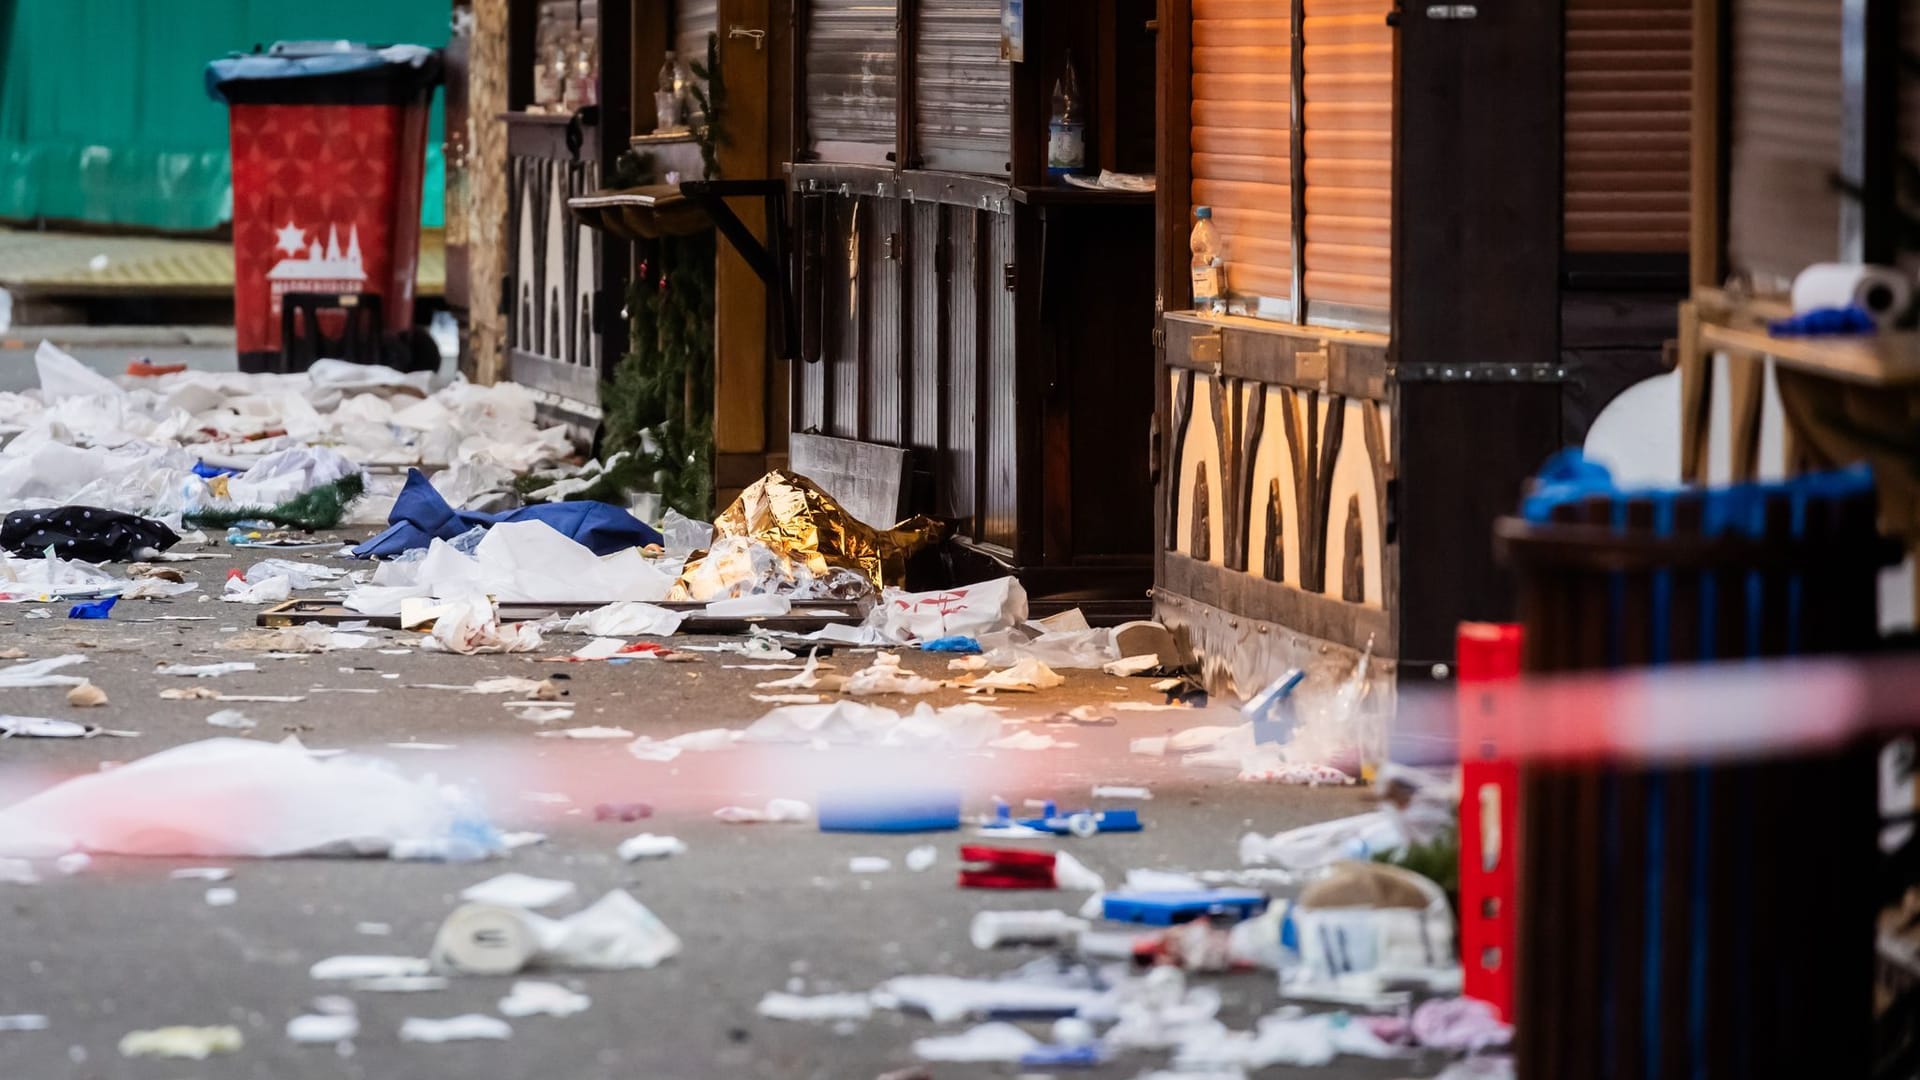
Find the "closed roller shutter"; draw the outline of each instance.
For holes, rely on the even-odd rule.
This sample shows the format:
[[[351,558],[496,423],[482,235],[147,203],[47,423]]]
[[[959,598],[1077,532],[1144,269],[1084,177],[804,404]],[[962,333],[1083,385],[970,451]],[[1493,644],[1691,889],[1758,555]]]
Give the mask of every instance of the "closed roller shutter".
[[[718,33],[718,0],[675,0],[675,48],[680,58],[690,63],[705,65],[707,60],[709,36]],[[650,79],[646,89],[653,89],[653,83]]]
[[[1392,0],[1305,0],[1303,30],[1306,232],[1304,293],[1308,323],[1386,330],[1390,305],[1393,60],[1393,31],[1386,21]]]
[[[1566,251],[1582,253],[1683,253],[1688,250],[1691,69],[1691,0],[1567,0],[1565,57],[1564,244]]]
[[[805,75],[808,139],[814,153],[820,160],[884,163],[894,149],[896,125],[897,5],[891,0],[811,0],[806,42]]]
[[[1833,260],[1839,255],[1840,199],[1832,184],[1840,169],[1842,140],[1841,0],[1736,0],[1733,6],[1732,119],[1728,253],[1733,270],[1749,272],[1762,290],[1782,285],[1810,263]]]
[[[915,101],[918,148],[922,167],[1001,175],[1010,172],[1011,128],[1009,65],[1000,59],[1000,0],[920,0],[917,18],[916,91]]]
[[[1291,19],[1288,4],[1274,0],[1193,0],[1192,113],[1192,203],[1214,207],[1214,222],[1224,241],[1229,292],[1247,303],[1250,313],[1290,319],[1293,275],[1291,164]]]

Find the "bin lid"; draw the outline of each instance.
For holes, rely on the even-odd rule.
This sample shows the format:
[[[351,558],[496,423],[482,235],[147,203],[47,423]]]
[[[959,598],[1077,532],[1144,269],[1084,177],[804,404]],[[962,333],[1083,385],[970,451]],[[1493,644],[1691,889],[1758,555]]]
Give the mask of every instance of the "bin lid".
[[[302,103],[307,102],[400,103],[429,92],[443,80],[441,50],[410,44],[378,46],[343,41],[281,41],[262,51],[232,54],[208,63],[204,79],[209,97],[231,103]]]

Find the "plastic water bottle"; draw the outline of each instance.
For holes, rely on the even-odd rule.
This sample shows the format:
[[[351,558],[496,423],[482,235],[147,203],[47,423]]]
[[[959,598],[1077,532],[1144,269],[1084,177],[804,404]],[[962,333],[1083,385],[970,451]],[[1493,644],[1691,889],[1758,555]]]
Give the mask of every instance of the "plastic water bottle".
[[[1057,181],[1067,175],[1081,173],[1085,167],[1085,135],[1084,108],[1071,55],[1069,50],[1064,71],[1054,86],[1049,128],[1050,134],[1048,149],[1048,176]]]
[[[1225,313],[1224,268],[1223,248],[1218,232],[1212,221],[1212,209],[1208,206],[1197,206],[1194,211],[1196,220],[1190,237],[1192,290],[1194,310],[1202,312]]]

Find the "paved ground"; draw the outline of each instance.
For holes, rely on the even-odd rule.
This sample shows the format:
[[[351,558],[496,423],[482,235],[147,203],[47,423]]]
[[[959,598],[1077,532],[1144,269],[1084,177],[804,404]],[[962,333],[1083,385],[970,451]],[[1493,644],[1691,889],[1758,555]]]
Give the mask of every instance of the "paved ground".
[[[621,743],[545,740],[492,698],[408,688],[410,683],[466,683],[491,674],[569,674],[578,725],[616,725],[656,735],[747,723],[767,707],[747,699],[751,682],[780,674],[727,669],[718,655],[699,663],[556,664],[526,657],[467,657],[366,650],[260,662],[262,670],[214,681],[226,693],[309,694],[299,704],[238,706],[259,722],[256,739],[296,734],[311,747],[373,747],[403,766],[482,789],[501,827],[547,831],[550,841],[482,866],[339,860],[233,861],[237,905],[209,907],[202,883],[168,881],[172,861],[101,858],[78,876],[0,887],[10,923],[0,945],[0,1013],[46,1013],[48,1031],[0,1034],[0,1078],[66,1078],[518,1078],[871,1077],[913,1064],[910,1040],[940,1029],[927,1020],[884,1013],[851,1031],[759,1019],[753,1008],[763,994],[799,978],[808,992],[866,989],[897,973],[989,974],[1014,968],[1033,954],[977,952],[965,939],[972,912],[1013,907],[1078,907],[1082,894],[995,894],[954,887],[956,834],[893,839],[824,835],[807,826],[723,826],[710,817],[717,806],[813,795],[841,767],[861,776],[931,773],[965,788],[970,809],[985,809],[991,795],[1084,800],[1093,782],[1152,784],[1148,832],[1065,843],[1110,880],[1131,867],[1234,868],[1237,837],[1357,811],[1359,792],[1242,786],[1124,752],[1126,739],[1176,726],[1165,713],[1123,713],[1119,729],[1056,729],[1076,750],[842,760],[810,751],[724,751],[657,765],[635,761]],[[629,888],[685,939],[684,954],[658,970],[559,977],[594,997],[591,1010],[573,1017],[518,1020],[507,1043],[400,1044],[401,1019],[491,1011],[512,980],[462,977],[440,993],[355,995],[364,1027],[350,1054],[289,1043],[282,1026],[328,987],[308,979],[311,962],[341,952],[423,955],[459,889],[509,869],[574,880],[587,899],[615,886]],[[0,608],[0,644],[39,657],[83,650],[88,674],[113,698],[107,709],[69,710],[59,689],[5,691],[9,713],[80,718],[143,732],[137,739],[0,742],[0,801],[30,786],[221,733],[204,722],[219,703],[161,701],[156,663],[240,658],[227,628],[248,628],[257,608],[191,598],[167,603],[124,601],[109,622],[26,619],[27,607]],[[123,1033],[166,1024],[238,1024],[247,1042],[241,1051],[199,1063],[121,1059],[115,1047]],[[1082,703],[1146,697],[1141,683],[1077,673],[1063,690],[1018,703],[1041,715]],[[1242,1028],[1277,1002],[1270,976],[1223,978],[1230,1023]],[[626,866],[612,855],[618,841],[640,830],[679,835],[692,850],[666,861]],[[1348,1077],[1431,1075],[1441,1060],[1343,1062],[1312,1075]],[[594,823],[586,809],[603,800],[649,800],[658,814],[645,824]],[[924,874],[900,867],[907,849],[932,841],[942,861]],[[1090,1075],[1128,1078],[1162,1063],[1154,1054],[1126,1059]],[[856,854],[893,857],[892,873],[854,876],[846,863]],[[934,1066],[934,1077],[1013,1075],[1007,1066]],[[216,595],[228,561],[186,564]],[[454,750],[384,750],[403,740],[452,744]],[[527,793],[566,794],[569,804],[529,801]],[[365,921],[390,925],[388,937],[359,932]],[[204,622],[153,621],[158,615],[211,616]],[[311,693],[313,687],[378,691],[370,694]]]
[[[229,372],[238,368],[232,327],[101,327],[79,326],[32,327],[17,326],[0,333],[0,391],[17,392],[38,387],[39,381],[32,358],[42,339],[52,341],[95,370],[111,377],[124,373],[129,362],[143,357],[161,365],[183,363],[202,371]]]

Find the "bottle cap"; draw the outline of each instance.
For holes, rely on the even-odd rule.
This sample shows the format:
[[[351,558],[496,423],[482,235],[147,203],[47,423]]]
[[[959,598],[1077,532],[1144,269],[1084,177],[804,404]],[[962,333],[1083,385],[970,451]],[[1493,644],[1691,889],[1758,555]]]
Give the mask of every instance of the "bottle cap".
[[[1213,215],[1211,206],[1195,206],[1194,213],[1196,218],[1206,220],[1211,219]]]

